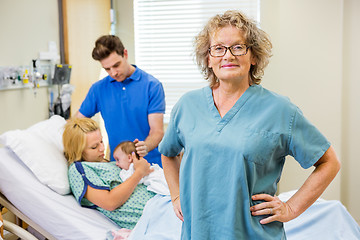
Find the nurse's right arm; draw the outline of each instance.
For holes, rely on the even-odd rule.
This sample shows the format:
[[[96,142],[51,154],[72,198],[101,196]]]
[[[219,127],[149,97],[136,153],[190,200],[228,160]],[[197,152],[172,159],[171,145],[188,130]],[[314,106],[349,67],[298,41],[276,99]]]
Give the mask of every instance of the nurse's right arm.
[[[183,219],[183,215],[181,210],[179,190],[179,174],[180,164],[181,160],[179,156],[173,157],[167,157],[163,155],[162,156],[162,163],[165,177],[168,184],[172,201],[175,213],[178,218],[182,221],[184,221]]]

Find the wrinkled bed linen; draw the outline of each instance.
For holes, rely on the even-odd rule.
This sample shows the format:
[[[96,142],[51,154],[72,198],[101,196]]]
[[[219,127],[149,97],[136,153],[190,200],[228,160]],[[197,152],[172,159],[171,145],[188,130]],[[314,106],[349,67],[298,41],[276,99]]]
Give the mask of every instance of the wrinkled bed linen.
[[[131,232],[128,238],[123,238],[129,240],[180,240],[181,234],[182,221],[175,215],[171,201],[170,196],[165,196],[157,194],[151,199],[147,203],[143,211],[143,214],[139,221],[135,227]],[[107,240],[116,240],[112,235],[112,231],[107,232]]]
[[[339,240],[360,240],[360,227],[341,202],[336,200],[325,200],[320,198],[302,214],[296,218],[284,224],[285,232],[288,240],[316,239]],[[291,191],[279,195],[279,197],[282,201],[286,201],[297,191]]]

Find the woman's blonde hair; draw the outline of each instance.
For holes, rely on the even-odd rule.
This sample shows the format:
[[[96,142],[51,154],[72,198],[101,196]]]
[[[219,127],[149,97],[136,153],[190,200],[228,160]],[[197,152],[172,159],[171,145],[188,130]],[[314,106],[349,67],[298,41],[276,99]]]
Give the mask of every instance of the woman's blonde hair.
[[[251,51],[252,56],[256,63],[255,65],[251,65],[249,73],[250,80],[250,84],[260,84],[264,72],[264,68],[268,65],[271,54],[272,45],[269,36],[264,31],[257,27],[256,23],[252,20],[248,18],[242,13],[240,11],[230,10],[221,15],[217,15],[211,18],[200,33],[195,38],[194,44],[195,46],[195,55],[196,61],[205,79],[210,82],[210,87],[213,87],[218,81],[218,79],[211,68],[208,67],[210,40],[214,33],[221,28],[228,26],[233,26],[243,32],[245,39],[245,43]]]
[[[84,149],[85,151],[87,133],[95,131],[99,129],[98,124],[93,120],[89,118],[72,118],[65,124],[65,128],[63,133],[63,137],[64,153],[65,157],[68,161],[69,165],[76,161],[82,160],[82,156]]]

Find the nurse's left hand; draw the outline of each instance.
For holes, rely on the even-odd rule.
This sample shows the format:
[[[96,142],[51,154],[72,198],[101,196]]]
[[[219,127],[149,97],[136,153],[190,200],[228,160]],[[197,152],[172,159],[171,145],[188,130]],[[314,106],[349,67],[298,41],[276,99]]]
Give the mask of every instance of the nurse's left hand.
[[[139,155],[141,157],[145,157],[148,153],[147,147],[145,142],[144,141],[140,141],[137,139],[135,139],[134,142],[135,143],[136,151]]]
[[[261,203],[250,207],[251,214],[254,216],[265,215],[270,215],[259,222],[262,224],[267,224],[271,222],[277,221],[282,222],[287,222],[291,220],[296,217],[291,208],[286,202],[282,202],[277,196],[272,196],[268,194],[257,194],[252,196],[252,200],[255,201],[265,201]]]

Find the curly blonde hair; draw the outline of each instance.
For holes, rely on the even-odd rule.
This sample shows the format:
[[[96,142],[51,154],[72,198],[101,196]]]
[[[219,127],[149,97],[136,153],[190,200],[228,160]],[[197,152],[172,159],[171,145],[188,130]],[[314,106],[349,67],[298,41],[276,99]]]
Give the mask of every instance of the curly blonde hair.
[[[219,29],[230,25],[235,27],[244,33],[245,43],[249,48],[256,63],[255,65],[251,65],[249,73],[250,79],[250,84],[260,84],[264,72],[264,68],[268,65],[271,54],[272,44],[267,33],[257,27],[256,23],[252,20],[248,18],[242,13],[240,11],[230,10],[221,15],[216,15],[210,19],[199,34],[195,38],[194,44],[195,48],[195,56],[197,64],[205,79],[210,82],[210,87],[213,87],[219,80],[211,68],[208,67],[209,49],[211,36]]]
[[[69,120],[65,125],[63,135],[64,155],[67,160],[69,165],[76,161],[81,161],[83,152],[86,147],[86,141],[87,135],[85,134],[95,131],[99,129],[99,125],[93,120],[89,118],[74,118]]]

